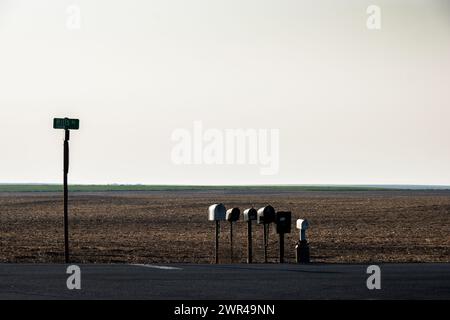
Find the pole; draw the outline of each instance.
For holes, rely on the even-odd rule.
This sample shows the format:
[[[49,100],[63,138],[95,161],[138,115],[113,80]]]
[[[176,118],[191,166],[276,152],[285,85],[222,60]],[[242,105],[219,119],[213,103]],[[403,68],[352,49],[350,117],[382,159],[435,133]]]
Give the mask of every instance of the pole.
[[[300,241],[306,241],[306,231],[307,230],[304,229],[300,230]]]
[[[267,230],[267,224],[262,225],[264,226],[264,263],[268,263],[268,256],[267,251],[268,247]]]
[[[64,229],[65,251],[65,263],[69,263],[69,248],[68,215],[68,183],[69,161],[69,148],[70,132],[67,128],[65,131],[64,150]]]
[[[233,222],[230,221],[230,258],[232,264],[233,262]]]
[[[218,264],[219,262],[219,233],[220,223],[217,219],[216,221],[215,236],[215,263]]]
[[[279,234],[280,238],[280,242],[279,240],[280,248],[280,263],[284,263],[284,233],[281,233]]]
[[[252,224],[251,220],[248,220],[248,232],[247,243],[248,241],[247,250],[247,263],[250,264],[252,263]]]
[[[310,263],[310,254],[309,245],[307,241],[305,240],[300,240],[299,242],[298,240],[296,247],[295,246],[296,252],[296,262],[299,263]]]
[[[309,246],[308,242],[306,238],[306,229],[301,229],[300,232],[300,239],[297,243],[296,248],[295,246],[296,252],[296,262],[299,263],[310,263],[310,253]]]

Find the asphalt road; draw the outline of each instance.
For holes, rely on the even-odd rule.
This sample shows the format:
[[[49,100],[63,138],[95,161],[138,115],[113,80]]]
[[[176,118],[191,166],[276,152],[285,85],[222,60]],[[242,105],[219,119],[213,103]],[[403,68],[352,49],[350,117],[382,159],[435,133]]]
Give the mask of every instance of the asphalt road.
[[[286,264],[254,265],[167,265],[160,266],[150,265],[78,265],[81,269],[81,290],[67,290],[66,281],[69,276],[66,272],[67,265],[17,264],[0,264],[0,299],[144,299],[185,300],[208,299],[222,300],[309,299],[450,299],[450,264],[381,264],[381,290],[367,290],[366,281],[369,276],[366,272],[368,265],[327,265],[323,264],[301,265]]]

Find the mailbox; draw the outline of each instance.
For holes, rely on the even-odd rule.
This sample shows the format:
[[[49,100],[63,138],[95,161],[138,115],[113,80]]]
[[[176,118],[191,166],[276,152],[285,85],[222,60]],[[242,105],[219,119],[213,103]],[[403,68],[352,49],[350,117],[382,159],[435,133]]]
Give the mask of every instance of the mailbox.
[[[275,222],[275,211],[273,207],[269,205],[269,206],[264,207],[260,208],[257,212],[257,223],[260,224],[269,224]]]
[[[211,221],[225,221],[226,219],[226,209],[224,205],[222,204],[213,204],[215,205],[211,205],[208,210],[208,220]]]
[[[277,212],[276,215],[276,229],[277,233],[281,234],[284,233],[290,233],[291,231],[291,212]]]
[[[257,220],[257,210],[253,208],[249,208],[244,211],[243,216],[244,221],[250,221]]]
[[[296,225],[297,229],[304,230],[308,229],[309,225],[308,221],[305,219],[298,219],[296,223]]]
[[[238,208],[232,208],[226,211],[226,220],[230,222],[234,222],[239,220],[240,216],[240,209]]]
[[[298,219],[296,223],[297,229],[301,230],[300,231],[300,241],[306,241],[306,231],[309,227],[309,224],[307,220],[305,219]]]

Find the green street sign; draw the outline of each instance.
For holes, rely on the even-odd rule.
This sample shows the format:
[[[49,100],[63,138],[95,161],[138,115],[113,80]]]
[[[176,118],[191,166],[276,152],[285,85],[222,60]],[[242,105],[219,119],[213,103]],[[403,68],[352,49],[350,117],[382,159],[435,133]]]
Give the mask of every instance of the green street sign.
[[[54,118],[53,124],[53,128],[56,129],[74,130],[78,130],[79,128],[79,119],[59,118]]]

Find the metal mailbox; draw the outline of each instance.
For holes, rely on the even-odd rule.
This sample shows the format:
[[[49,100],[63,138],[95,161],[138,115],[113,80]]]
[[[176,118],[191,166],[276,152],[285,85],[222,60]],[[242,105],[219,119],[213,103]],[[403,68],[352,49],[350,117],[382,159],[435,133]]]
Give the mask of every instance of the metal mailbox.
[[[239,220],[240,216],[240,209],[238,208],[232,208],[226,211],[226,220],[230,222],[234,222]]]
[[[290,233],[291,231],[291,212],[277,212],[276,215],[276,229],[277,233],[281,234],[284,233]]]
[[[306,231],[309,227],[309,222],[305,219],[298,219],[296,223],[296,228],[300,230],[300,241],[306,241]]]
[[[298,219],[296,223],[296,225],[297,229],[304,230],[308,229],[309,225],[309,222],[305,219]]]
[[[250,209],[246,209],[243,214],[243,220],[247,222],[257,220],[257,210],[253,208],[248,208]]]
[[[257,212],[257,223],[260,224],[269,224],[275,222],[275,211],[273,207],[269,205],[268,206],[260,208]]]
[[[208,220],[211,221],[225,221],[226,219],[226,209],[224,205],[220,203],[221,204],[215,204],[210,206],[208,210]]]

